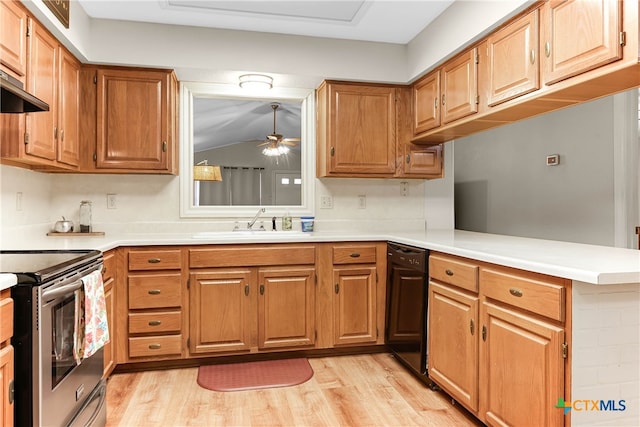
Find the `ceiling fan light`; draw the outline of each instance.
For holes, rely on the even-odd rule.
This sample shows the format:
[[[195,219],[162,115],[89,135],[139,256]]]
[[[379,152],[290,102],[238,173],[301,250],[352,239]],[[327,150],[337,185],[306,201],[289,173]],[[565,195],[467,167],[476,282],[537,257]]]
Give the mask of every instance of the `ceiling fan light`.
[[[273,88],[273,78],[267,75],[259,74],[246,74],[239,77],[239,86],[244,89],[259,90],[267,90]]]

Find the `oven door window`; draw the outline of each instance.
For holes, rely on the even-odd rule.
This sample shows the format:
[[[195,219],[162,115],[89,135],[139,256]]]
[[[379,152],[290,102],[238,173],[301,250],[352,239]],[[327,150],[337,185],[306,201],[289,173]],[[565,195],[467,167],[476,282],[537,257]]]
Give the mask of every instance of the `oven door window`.
[[[51,356],[52,364],[52,389],[58,384],[75,368],[76,364],[74,356],[75,305],[75,294],[72,294],[52,308],[52,352]]]

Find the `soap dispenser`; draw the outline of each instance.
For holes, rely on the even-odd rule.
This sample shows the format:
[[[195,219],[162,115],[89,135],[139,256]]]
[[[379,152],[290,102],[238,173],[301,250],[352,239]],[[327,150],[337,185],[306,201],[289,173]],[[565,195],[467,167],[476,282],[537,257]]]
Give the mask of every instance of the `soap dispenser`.
[[[282,217],[282,230],[284,231],[288,231],[292,230],[292,218],[289,213],[288,210],[285,215],[285,216]]]

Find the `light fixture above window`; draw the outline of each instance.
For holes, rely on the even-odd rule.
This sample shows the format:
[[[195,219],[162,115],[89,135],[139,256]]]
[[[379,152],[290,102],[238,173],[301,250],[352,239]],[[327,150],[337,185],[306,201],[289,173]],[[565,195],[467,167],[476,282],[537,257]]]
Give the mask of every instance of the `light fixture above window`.
[[[208,165],[207,160],[203,160],[195,165],[193,168],[193,173],[194,181],[222,181],[222,178],[220,166]]]
[[[267,75],[259,74],[246,74],[239,77],[239,86],[244,89],[261,90],[267,90],[273,88],[273,78]]]

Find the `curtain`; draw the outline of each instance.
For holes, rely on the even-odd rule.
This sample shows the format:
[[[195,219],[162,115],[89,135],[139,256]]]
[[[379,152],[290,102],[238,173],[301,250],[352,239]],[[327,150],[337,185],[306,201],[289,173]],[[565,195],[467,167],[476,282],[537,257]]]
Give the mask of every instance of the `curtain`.
[[[262,181],[264,168],[250,167],[236,167],[222,166],[222,182],[200,182],[200,205],[232,205],[236,206],[245,205],[262,205]]]

